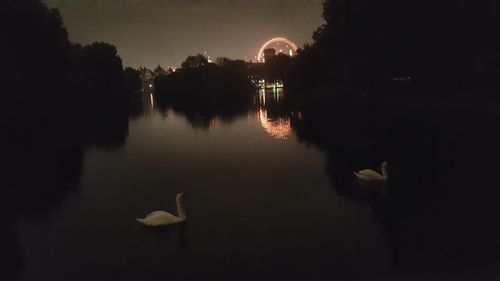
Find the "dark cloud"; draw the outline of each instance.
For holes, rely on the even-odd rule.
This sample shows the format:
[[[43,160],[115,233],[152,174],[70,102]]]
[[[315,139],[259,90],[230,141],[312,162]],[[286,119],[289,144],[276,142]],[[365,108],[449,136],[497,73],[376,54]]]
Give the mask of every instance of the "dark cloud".
[[[226,56],[235,58],[254,57],[263,41],[275,36],[285,36],[300,45],[311,40],[312,32],[323,23],[321,16],[322,8],[322,0],[187,0],[44,0],[48,5],[60,9],[73,41],[85,43],[96,41],[105,41],[116,45],[126,65],[137,66],[141,64],[151,67],[159,63],[163,65],[178,65],[187,55],[205,51],[213,57]]]

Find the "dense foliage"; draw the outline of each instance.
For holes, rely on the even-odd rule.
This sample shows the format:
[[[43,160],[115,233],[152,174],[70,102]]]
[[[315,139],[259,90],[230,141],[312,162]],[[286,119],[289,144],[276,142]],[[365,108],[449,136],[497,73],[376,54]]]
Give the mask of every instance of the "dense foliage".
[[[192,59],[203,55],[189,56],[183,64],[183,68],[167,75],[161,75],[156,78],[155,83],[156,96],[158,104],[162,109],[172,108],[175,110],[184,112],[190,119],[199,125],[204,127],[208,126],[209,122],[217,115],[224,119],[229,120],[248,109],[253,98],[255,88],[248,77],[248,71],[245,61],[233,60],[225,58],[216,59],[218,64],[205,62],[199,58],[195,64]]]
[[[62,138],[67,142],[80,142],[93,143],[101,137],[96,136],[114,130],[94,130],[109,120],[123,120],[120,124],[126,123],[127,105],[129,99],[139,88],[136,75],[130,70],[124,71],[121,60],[114,46],[104,43],[95,43],[83,46],[71,43],[68,39],[68,34],[58,11],[48,7],[38,0],[8,0],[0,2],[0,29],[2,36],[0,51],[2,66],[0,74],[2,106],[0,108],[0,124],[8,129],[6,135],[15,140],[22,138],[27,140],[41,136]],[[127,125],[120,125],[121,131]]]
[[[470,93],[480,91],[483,96],[493,96],[498,88],[500,57],[498,53],[500,28],[499,5],[497,1],[434,1],[411,0],[407,1],[375,1],[325,0],[323,17],[327,22],[314,33],[314,43],[303,48],[300,52],[294,74],[289,84],[298,89],[309,89],[323,85],[340,90],[336,94],[343,95],[339,92],[383,92],[406,83],[408,88],[438,91],[442,94],[460,91]]]

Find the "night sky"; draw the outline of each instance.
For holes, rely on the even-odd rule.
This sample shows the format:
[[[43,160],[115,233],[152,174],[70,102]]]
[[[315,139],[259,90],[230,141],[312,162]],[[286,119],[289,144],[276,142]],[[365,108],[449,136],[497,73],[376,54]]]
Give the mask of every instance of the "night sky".
[[[157,64],[178,66],[188,55],[206,52],[212,59],[222,55],[232,58],[253,59],[262,43],[273,37],[283,36],[293,41],[299,46],[312,41],[311,37],[314,30],[323,23],[322,14],[322,0],[44,0],[48,5],[60,9],[72,41],[83,43],[98,41],[108,42],[117,46],[125,65],[135,67],[142,65],[154,68]]]

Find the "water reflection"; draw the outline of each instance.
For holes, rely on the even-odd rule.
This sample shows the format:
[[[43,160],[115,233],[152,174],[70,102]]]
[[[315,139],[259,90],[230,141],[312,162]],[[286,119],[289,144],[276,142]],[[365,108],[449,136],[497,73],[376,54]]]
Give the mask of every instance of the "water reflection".
[[[79,107],[64,108],[65,113],[43,124],[38,124],[28,117],[21,115],[6,119],[0,123],[0,128],[4,134],[0,141],[0,212],[2,216],[4,226],[0,234],[0,280],[17,280],[21,278],[25,260],[18,230],[18,226],[21,221],[30,219],[41,220],[58,210],[70,193],[78,191],[85,150],[95,146],[110,148],[116,148],[124,144],[128,133],[128,123],[127,110],[122,108],[109,111],[105,102],[92,106],[92,114],[80,115]],[[51,105],[46,111],[58,111],[58,104]]]
[[[194,128],[198,128],[211,130],[216,120],[220,120],[226,123],[231,123],[239,117],[253,110],[257,119],[266,132],[273,138],[283,140],[288,139],[292,132],[290,116],[290,112],[285,102],[285,96],[283,87],[272,87],[268,89],[259,89],[252,104],[250,99],[246,100],[235,99],[231,100],[224,98],[214,100],[210,99],[205,103],[198,101],[185,101],[174,98],[167,99],[163,96],[159,96],[157,103],[159,110],[165,114],[172,110],[174,114],[179,114],[185,117]],[[152,94],[148,99],[149,107],[154,110],[155,102],[155,98]],[[212,95],[206,94],[209,98]]]
[[[194,128],[204,129],[209,130],[216,119],[226,123],[231,123],[239,117],[244,115],[252,108],[252,96],[243,93],[235,92],[230,98],[226,96],[221,97],[213,93],[200,93],[194,98],[190,98],[190,94],[180,93],[168,95],[153,95],[152,101],[158,110],[164,114],[172,110],[176,113],[184,116]]]
[[[69,276],[73,273],[92,272],[75,280],[104,273],[112,276],[111,268],[119,268],[123,280],[140,279],[141,270],[152,270],[151,276],[160,277],[173,271],[172,280],[194,280],[213,273],[213,267],[228,280],[248,280],[265,279],[252,269],[261,268],[276,280],[426,280],[452,273],[461,274],[461,269],[476,273],[483,265],[494,264],[498,261],[500,231],[496,217],[499,212],[500,191],[489,175],[495,175],[498,166],[500,137],[492,132],[500,130],[498,119],[479,114],[456,114],[416,116],[414,112],[391,108],[339,107],[334,110],[290,112],[283,91],[256,92],[254,101],[234,112],[249,112],[250,120],[230,114],[235,122],[221,130],[221,123],[212,121],[224,114],[216,108],[181,104],[175,112],[189,118],[176,118],[175,114],[164,116],[155,112],[148,94],[133,113],[145,109],[147,118],[133,118],[130,138],[125,142],[128,130],[123,119],[100,122],[114,126],[84,131],[94,135],[84,138],[113,146],[125,144],[127,149],[112,151],[84,150],[84,145],[61,147],[49,143],[67,143],[66,139],[54,137],[44,143],[34,137],[30,141],[1,143],[0,175],[3,187],[0,198],[0,210],[5,216],[5,230],[1,232],[0,279],[20,279],[25,266],[32,269],[35,264],[60,263],[67,270],[43,269],[43,276]],[[189,193],[190,220],[184,229],[140,229],[132,218],[152,209],[168,208],[167,202],[178,190]],[[389,162],[390,181],[385,185],[366,188],[357,184],[352,172],[367,167],[378,167],[383,159]],[[67,209],[59,208],[71,192],[84,194]],[[39,241],[55,241],[62,246],[47,254]],[[184,125],[194,121],[216,129],[201,132]],[[322,149],[323,153],[296,142],[293,133],[302,141]],[[57,210],[61,215],[58,220],[43,219]],[[19,222],[32,217],[34,222],[19,227]],[[240,278],[243,271],[251,271],[253,276]],[[58,232],[45,226],[59,223]],[[45,238],[35,237],[37,233],[45,233]],[[36,270],[26,275],[37,277]],[[288,137],[288,141],[276,141]]]
[[[327,169],[332,185],[338,194],[359,204],[371,206],[377,220],[385,227],[391,256],[392,273],[405,279],[420,276],[429,280],[439,275],[440,280],[453,280],[452,276],[466,274],[470,277],[479,276],[498,276],[498,270],[493,270],[500,260],[500,227],[495,221],[500,208],[496,201],[500,200],[500,190],[494,186],[495,180],[487,176],[495,173],[500,155],[498,147],[499,135],[493,132],[500,130],[500,124],[495,116],[489,113],[469,112],[446,112],[420,108],[416,110],[374,105],[370,107],[338,107],[334,109],[320,109],[304,112],[302,120],[293,119],[292,124],[300,140],[314,145],[324,150],[327,155]],[[381,161],[386,159],[391,163],[389,170],[391,177],[386,186],[364,188],[357,184],[351,172],[366,167],[377,167]]]
[[[292,133],[291,127],[290,112],[285,102],[284,88],[273,87],[268,89],[259,89],[255,96],[254,102],[248,98],[230,99],[226,97],[214,98],[212,94],[204,94],[203,100],[184,100],[175,95],[173,97],[160,95],[148,97],[150,108],[157,106],[159,110],[165,114],[171,111],[176,114],[184,116],[194,128],[198,128],[210,130],[218,119],[226,123],[231,123],[239,117],[253,111],[257,119],[266,132],[273,138],[278,139],[287,139]],[[239,93],[234,93],[234,95],[239,95]]]
[[[288,138],[291,133],[291,122],[289,116],[289,111],[283,102],[284,98],[284,92],[283,88],[273,88],[271,89],[259,89],[258,96],[258,106],[257,117],[265,131],[273,138],[283,140]]]
[[[0,149],[2,156],[0,163],[0,175],[2,188],[0,190],[0,211],[3,217],[3,226],[0,236],[0,249],[0,280],[17,280],[23,267],[23,254],[19,239],[15,231],[16,224],[22,218],[33,216],[38,216],[49,213],[59,208],[69,192],[77,189],[83,156],[83,149],[62,149],[48,146],[41,148],[13,145],[5,147],[3,143]]]
[[[268,118],[267,111],[265,108],[260,108],[258,114],[259,119],[262,126],[270,136],[276,139],[286,139],[290,136],[291,132],[290,118],[280,118],[276,119]]]

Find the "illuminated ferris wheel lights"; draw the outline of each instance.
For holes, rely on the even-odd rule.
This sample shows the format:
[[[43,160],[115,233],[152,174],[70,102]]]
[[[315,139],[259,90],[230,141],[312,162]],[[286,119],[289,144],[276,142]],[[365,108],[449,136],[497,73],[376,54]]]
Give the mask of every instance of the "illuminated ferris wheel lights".
[[[296,54],[298,48],[297,47],[293,42],[283,37],[277,37],[269,40],[263,44],[257,56],[257,61],[260,62],[264,62],[264,50],[268,47],[273,44],[279,45],[280,43],[284,43],[286,47],[286,48],[290,47],[292,48],[289,53],[291,57],[295,51]],[[284,51],[280,50],[280,54]]]

